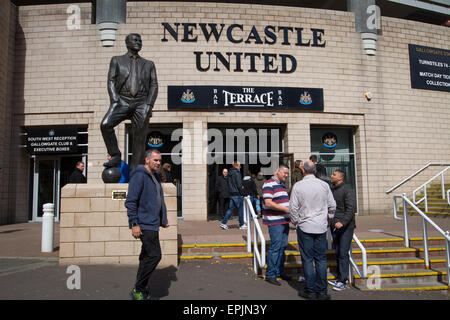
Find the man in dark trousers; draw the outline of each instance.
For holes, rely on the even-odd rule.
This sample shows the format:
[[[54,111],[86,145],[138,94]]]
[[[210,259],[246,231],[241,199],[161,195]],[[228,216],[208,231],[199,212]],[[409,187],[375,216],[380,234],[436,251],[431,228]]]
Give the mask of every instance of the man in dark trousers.
[[[130,119],[133,139],[133,154],[130,165],[131,170],[144,163],[145,151],[145,142],[149,120],[152,114],[152,109],[156,100],[158,91],[158,86],[155,66],[153,62],[142,58],[138,53],[142,47],[141,35],[132,33],[128,35],[125,40],[128,52],[121,56],[116,56],[111,59],[108,75],[107,83],[110,100],[110,106],[101,123],[101,131],[108,152],[111,156],[110,160],[104,163],[104,167],[120,167],[121,163],[121,153],[118,147],[117,140],[114,129],[119,123],[126,119]]]
[[[136,169],[132,171],[129,185],[127,198],[125,204],[133,237],[142,241],[142,247],[139,259],[139,266],[135,285],[130,294],[133,300],[141,300],[150,299],[150,295],[147,287],[150,276],[160,261],[162,256],[159,238],[159,227],[168,228],[168,224],[166,207],[164,201],[164,194],[161,184],[161,179],[158,172],[161,166],[161,155],[159,151],[155,149],[147,150],[145,161],[145,165],[139,165]]]
[[[227,179],[230,195],[230,202],[229,207],[222,222],[221,221],[220,227],[225,230],[229,230],[227,223],[233,212],[236,207],[238,211],[239,221],[239,229],[246,230],[248,226],[244,223],[243,210],[243,200],[242,196],[243,194],[242,181],[242,177],[240,171],[241,165],[239,161],[234,161],[232,166],[229,171],[228,179]]]
[[[78,161],[74,170],[70,176],[69,177],[69,183],[86,183],[87,181],[86,177],[83,174],[85,165],[84,164],[82,161]]]
[[[250,170],[249,172],[248,170],[246,177],[245,175],[242,182],[243,190],[243,197],[245,197],[250,196],[250,200],[251,202],[256,215],[259,215],[261,212],[261,208],[259,204],[258,197],[257,187],[255,181],[252,179]]]
[[[219,204],[219,213],[222,218],[223,219],[225,215],[225,211],[228,206],[230,194],[229,192],[228,183],[227,178],[228,180],[228,169],[224,168],[222,172],[222,176],[219,176],[216,181],[216,191],[218,196]]]
[[[356,202],[354,192],[350,186],[344,182],[345,178],[345,173],[340,170],[335,170],[331,176],[332,190],[333,196],[336,202],[336,211],[334,217],[331,221],[330,226],[335,246],[337,265],[337,278],[333,281],[329,281],[335,291],[342,291],[348,287],[347,281],[349,270],[349,251],[351,246],[355,225],[355,220]]]

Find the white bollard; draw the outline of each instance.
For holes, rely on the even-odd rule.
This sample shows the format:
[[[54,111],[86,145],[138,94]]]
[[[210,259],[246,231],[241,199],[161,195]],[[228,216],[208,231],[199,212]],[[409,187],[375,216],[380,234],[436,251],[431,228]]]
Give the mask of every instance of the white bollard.
[[[53,235],[54,213],[54,204],[50,203],[47,203],[43,205],[43,212],[42,231],[41,252],[52,252],[53,250]]]

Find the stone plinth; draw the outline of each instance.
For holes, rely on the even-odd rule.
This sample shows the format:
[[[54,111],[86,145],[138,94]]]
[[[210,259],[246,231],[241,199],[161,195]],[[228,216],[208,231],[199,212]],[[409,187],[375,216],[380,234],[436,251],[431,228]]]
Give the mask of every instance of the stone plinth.
[[[132,237],[124,204],[126,200],[112,200],[112,191],[128,191],[128,184],[68,184],[62,189],[61,196],[60,225],[60,242],[59,261],[61,265],[76,264],[138,264],[138,259],[141,249],[141,241]],[[177,246],[177,197],[176,187],[172,184],[163,184],[169,223],[169,228],[160,228],[160,239],[162,251],[162,259],[158,266],[160,268],[171,266],[177,266],[178,257]]]

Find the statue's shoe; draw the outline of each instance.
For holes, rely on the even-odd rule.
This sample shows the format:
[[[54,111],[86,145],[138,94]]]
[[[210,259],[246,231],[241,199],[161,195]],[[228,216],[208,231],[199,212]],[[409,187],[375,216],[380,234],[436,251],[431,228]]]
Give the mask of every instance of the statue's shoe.
[[[106,168],[113,167],[119,167],[121,166],[121,162],[120,158],[116,158],[112,157],[111,159],[103,164]]]

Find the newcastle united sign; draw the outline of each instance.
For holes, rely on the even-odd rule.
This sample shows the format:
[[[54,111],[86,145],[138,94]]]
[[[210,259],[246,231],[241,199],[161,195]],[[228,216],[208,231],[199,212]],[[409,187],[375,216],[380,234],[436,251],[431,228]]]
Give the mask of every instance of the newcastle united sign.
[[[217,43],[224,42],[234,45],[238,44],[240,49],[246,45],[257,46],[272,46],[278,43],[286,47],[293,46],[300,48],[315,47],[326,47],[325,33],[324,29],[316,28],[305,29],[301,27],[281,26],[268,25],[263,28],[254,26],[245,26],[241,24],[233,24],[229,25],[213,23],[200,23],[178,22],[174,23],[162,22],[163,32],[162,42],[174,41],[184,43],[197,43],[204,40],[208,43],[213,41]],[[219,52],[208,49],[204,51],[194,51],[196,68],[201,72],[206,72],[210,71],[219,72],[223,70],[230,72],[255,72],[288,74],[296,71],[297,63],[295,56],[289,54],[261,52],[244,52],[240,51]]]
[[[272,87],[251,87],[229,86],[168,86],[168,109],[179,110],[199,110],[212,109],[233,110],[237,109],[279,110],[302,111],[306,110],[311,111],[323,111],[324,107],[323,102],[323,90],[318,88],[294,88]]]

